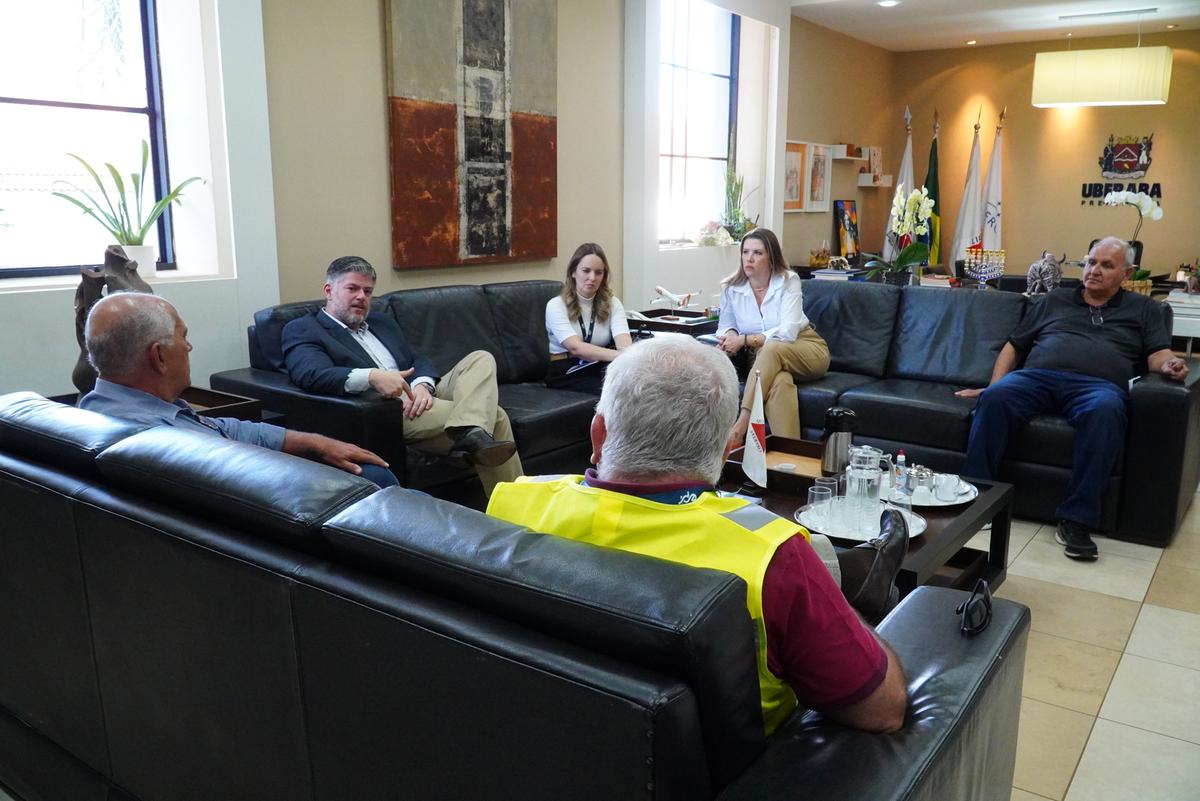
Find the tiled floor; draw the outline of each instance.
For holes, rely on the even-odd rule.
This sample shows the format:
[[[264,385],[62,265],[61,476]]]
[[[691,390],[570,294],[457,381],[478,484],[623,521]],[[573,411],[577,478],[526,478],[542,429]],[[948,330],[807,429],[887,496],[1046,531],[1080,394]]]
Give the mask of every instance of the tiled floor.
[[[1083,564],[1066,559],[1054,539],[1054,527],[1022,522],[1013,523],[1008,578],[996,594],[1031,606],[1033,617],[1025,673],[1013,801],[1131,801],[1138,798],[1165,801],[1200,799],[1200,519],[1199,496],[1171,546],[1164,550],[1099,538],[1100,561]]]
[[[1200,500],[1198,496],[1173,544],[1164,550],[1098,538],[1102,558],[1093,564],[1068,561],[1054,540],[1052,527],[1023,521],[1013,522],[1007,580],[996,594],[1031,606],[1033,617],[1025,673],[1013,801],[1134,801],[1196,801],[1200,792]],[[986,550],[986,533],[972,545]],[[14,801],[1,790],[0,801]]]

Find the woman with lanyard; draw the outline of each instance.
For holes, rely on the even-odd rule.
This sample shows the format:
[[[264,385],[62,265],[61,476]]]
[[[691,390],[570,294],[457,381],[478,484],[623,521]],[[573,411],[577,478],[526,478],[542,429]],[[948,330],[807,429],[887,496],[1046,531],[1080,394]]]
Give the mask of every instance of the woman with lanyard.
[[[603,249],[595,243],[585,243],[576,250],[568,264],[566,278],[561,294],[547,302],[546,325],[549,340],[550,364],[546,382],[547,386],[600,394],[606,365],[632,344],[625,312],[620,300],[613,295],[609,286],[609,266]]]
[[[746,349],[753,362],[748,375],[740,414],[731,433],[731,443],[740,445],[745,440],[756,383],[756,371],[762,374],[764,414],[773,434],[799,439],[801,435],[797,390],[793,379],[813,380],[825,374],[831,361],[828,346],[811,326],[803,310],[801,280],[788,266],[776,235],[768,229],[758,228],[746,233],[741,242],[741,267],[722,282],[719,347],[731,357]]]

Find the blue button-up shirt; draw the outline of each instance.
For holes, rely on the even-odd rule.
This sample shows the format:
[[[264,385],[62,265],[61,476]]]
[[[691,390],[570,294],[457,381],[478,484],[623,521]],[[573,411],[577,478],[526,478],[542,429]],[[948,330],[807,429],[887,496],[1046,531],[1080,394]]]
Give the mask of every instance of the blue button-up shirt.
[[[282,450],[286,429],[272,424],[222,417],[201,419],[184,400],[168,402],[146,392],[98,378],[94,390],[83,397],[77,405],[81,408],[151,426],[166,425],[200,431],[275,450]]]

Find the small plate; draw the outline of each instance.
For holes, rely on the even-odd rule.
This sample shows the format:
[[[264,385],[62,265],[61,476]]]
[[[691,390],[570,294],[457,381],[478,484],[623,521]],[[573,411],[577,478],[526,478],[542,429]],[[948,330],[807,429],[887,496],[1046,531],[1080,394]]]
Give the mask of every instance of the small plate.
[[[911,506],[931,508],[955,506],[972,502],[978,497],[979,491],[976,486],[960,478],[959,483],[959,492],[954,500],[941,500],[934,495],[932,490],[921,488],[914,492],[911,498]],[[890,501],[897,502],[897,497],[894,493],[888,497]]]
[[[804,506],[797,510],[794,516],[795,520],[809,530],[835,538],[865,542],[878,536],[878,530],[863,534],[851,532],[848,517],[849,506],[842,496],[833,501],[832,525],[823,526],[813,523],[809,506]],[[927,529],[927,522],[923,516],[913,512],[906,512],[891,504],[883,504],[883,508],[896,509],[904,514],[908,525],[910,539],[922,534]]]

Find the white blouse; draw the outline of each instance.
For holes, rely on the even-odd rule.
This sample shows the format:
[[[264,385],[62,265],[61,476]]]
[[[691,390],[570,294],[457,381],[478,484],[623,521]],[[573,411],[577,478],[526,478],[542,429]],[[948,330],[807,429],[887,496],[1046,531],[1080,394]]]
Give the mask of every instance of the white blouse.
[[[582,339],[593,318],[593,300],[579,297],[580,319],[574,322],[570,320],[566,305],[561,296],[556,296],[546,303],[546,324],[550,354],[559,354],[568,352],[562,343],[571,336],[576,336]],[[620,300],[614,296],[610,298],[610,317],[604,321],[595,321],[590,344],[610,348],[615,347],[615,337],[621,334],[630,335],[626,313]]]
[[[803,310],[802,301],[802,281],[795,272],[788,270],[783,273],[773,275],[761,307],[756,302],[749,281],[739,285],[726,287],[721,294],[718,334],[723,334],[734,328],[739,334],[763,334],[766,338],[790,342],[795,340],[799,333],[810,325]]]

